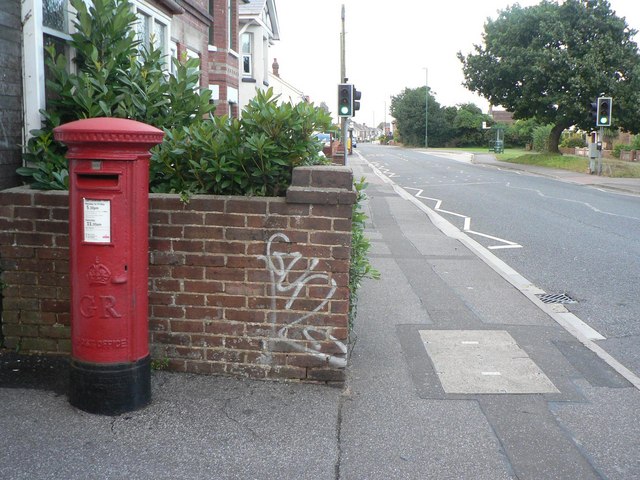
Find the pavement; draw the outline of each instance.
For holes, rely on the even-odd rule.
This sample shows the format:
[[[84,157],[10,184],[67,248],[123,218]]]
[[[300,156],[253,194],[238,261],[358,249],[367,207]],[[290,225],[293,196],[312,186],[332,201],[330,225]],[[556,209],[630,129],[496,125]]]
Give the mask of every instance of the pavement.
[[[114,417],[87,414],[70,406],[66,397],[66,360],[19,356],[5,351],[0,356],[0,479],[483,479],[640,479],[640,380],[604,354],[583,331],[561,323],[562,318],[535,299],[522,278],[426,207],[418,205],[358,153],[349,160],[356,178],[367,177],[367,233],[372,245],[370,259],[381,274],[381,280],[367,280],[361,288],[346,385],[342,388],[310,384],[269,382],[153,371],[151,406]]]

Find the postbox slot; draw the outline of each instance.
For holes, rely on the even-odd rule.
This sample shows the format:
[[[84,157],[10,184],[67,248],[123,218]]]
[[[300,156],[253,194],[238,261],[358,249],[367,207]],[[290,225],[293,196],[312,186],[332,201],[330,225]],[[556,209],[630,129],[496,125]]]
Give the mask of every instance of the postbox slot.
[[[80,188],[92,188],[113,189],[117,189],[119,185],[120,174],[89,173],[76,173],[76,185]]]

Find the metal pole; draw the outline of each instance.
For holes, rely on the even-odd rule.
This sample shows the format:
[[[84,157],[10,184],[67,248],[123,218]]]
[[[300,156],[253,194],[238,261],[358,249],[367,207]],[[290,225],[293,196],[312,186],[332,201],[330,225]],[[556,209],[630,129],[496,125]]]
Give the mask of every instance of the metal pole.
[[[425,123],[425,148],[428,148],[428,103],[429,98],[428,75],[428,68],[425,67]]]
[[[341,74],[340,83],[346,83],[346,50],[345,27],[345,5],[342,3],[341,12]],[[348,119],[345,117],[341,117],[341,138],[344,154],[344,165],[346,165],[347,157],[347,135]]]
[[[602,161],[604,145],[604,127],[600,127],[599,134],[599,140],[601,147],[599,150],[598,158],[597,173],[598,175],[602,175]]]

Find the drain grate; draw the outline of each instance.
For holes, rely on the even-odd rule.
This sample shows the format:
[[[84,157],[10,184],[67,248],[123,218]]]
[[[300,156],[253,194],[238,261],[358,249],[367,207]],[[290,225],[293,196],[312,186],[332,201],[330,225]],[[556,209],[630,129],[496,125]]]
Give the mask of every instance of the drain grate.
[[[546,294],[538,294],[536,295],[543,303],[548,304],[570,304],[577,303],[577,301],[573,299],[564,293],[560,294],[550,294],[544,293]]]

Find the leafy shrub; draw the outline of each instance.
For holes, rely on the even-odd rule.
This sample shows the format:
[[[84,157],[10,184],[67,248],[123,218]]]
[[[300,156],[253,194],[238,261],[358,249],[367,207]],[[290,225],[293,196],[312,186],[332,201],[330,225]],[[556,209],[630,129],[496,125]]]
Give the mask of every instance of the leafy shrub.
[[[505,130],[505,143],[509,145],[522,147],[532,143],[533,130],[540,125],[533,119],[519,119],[512,124],[507,126]]]
[[[544,126],[539,126],[533,129],[532,141],[534,150],[540,152],[549,152],[549,136],[553,125],[546,125]]]
[[[362,210],[362,202],[367,199],[364,191],[367,185],[362,177],[359,182],[354,182],[354,186],[357,195],[356,202],[353,207],[352,220],[352,231],[351,252],[349,276],[349,287],[350,291],[349,302],[349,330],[352,330],[357,311],[358,291],[364,278],[380,279],[380,273],[371,266],[368,255],[371,245],[364,233],[365,225],[367,217]]]
[[[571,133],[573,134],[564,135],[559,146],[567,148],[574,148],[576,147],[581,148],[586,147],[586,143],[583,137],[583,135],[579,134]]]
[[[275,196],[282,195],[291,182],[293,168],[297,166],[323,163],[327,160],[319,155],[323,145],[312,135],[316,131],[323,131],[331,126],[331,118],[327,112],[310,104],[277,103],[278,98],[271,90],[259,91],[244,110],[241,120],[224,117],[216,117],[174,130],[165,130],[166,135],[164,143],[154,150],[151,161],[151,191],[156,192],[184,192],[188,194],[208,193],[213,194]]]
[[[614,157],[619,159],[622,151],[630,151],[634,148],[630,145],[618,144],[614,146],[614,148],[612,154]]]

